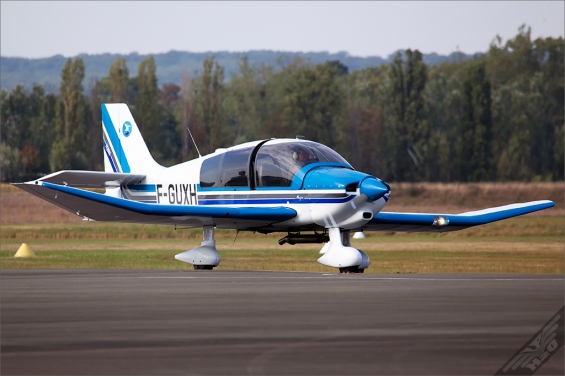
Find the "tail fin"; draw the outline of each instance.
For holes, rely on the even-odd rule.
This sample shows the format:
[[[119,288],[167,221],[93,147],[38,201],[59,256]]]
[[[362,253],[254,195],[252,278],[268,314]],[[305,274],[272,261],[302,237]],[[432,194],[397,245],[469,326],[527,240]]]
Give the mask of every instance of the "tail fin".
[[[133,173],[143,173],[147,175],[162,170],[164,167],[155,162],[148,149],[127,105],[122,103],[116,104],[101,104],[103,135],[104,163],[106,172]]]

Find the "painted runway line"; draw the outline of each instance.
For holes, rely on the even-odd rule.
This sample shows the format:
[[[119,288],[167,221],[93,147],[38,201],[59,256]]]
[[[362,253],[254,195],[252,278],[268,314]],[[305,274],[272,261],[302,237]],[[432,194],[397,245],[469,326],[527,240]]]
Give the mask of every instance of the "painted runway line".
[[[411,281],[493,281],[565,281],[565,278],[418,278],[386,277],[366,277],[358,278],[347,276],[333,275],[331,276],[343,281],[352,280],[358,281],[369,280],[388,280]],[[271,276],[267,277],[237,277],[215,276],[152,276],[118,277],[108,277],[111,278],[139,279],[258,279],[262,280],[267,279],[280,279],[284,280],[299,279],[329,279],[324,277],[301,277],[287,276],[275,277]]]

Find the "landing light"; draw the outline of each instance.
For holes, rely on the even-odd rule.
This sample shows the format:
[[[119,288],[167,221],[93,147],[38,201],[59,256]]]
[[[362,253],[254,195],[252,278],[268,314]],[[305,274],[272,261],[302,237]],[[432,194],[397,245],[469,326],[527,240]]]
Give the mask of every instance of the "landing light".
[[[447,217],[440,216],[436,216],[435,215],[433,224],[434,226],[443,227],[449,224],[449,219],[445,218]]]

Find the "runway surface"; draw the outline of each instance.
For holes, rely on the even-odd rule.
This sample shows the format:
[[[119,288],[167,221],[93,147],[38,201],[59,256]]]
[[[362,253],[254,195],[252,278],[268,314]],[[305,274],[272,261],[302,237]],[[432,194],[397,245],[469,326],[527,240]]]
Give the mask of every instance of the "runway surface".
[[[258,375],[431,374],[493,374],[564,305],[564,281],[561,275],[356,275],[272,272],[111,270],[6,270],[1,273],[1,374],[54,374],[217,375],[240,374]],[[564,374],[562,348],[536,374]]]

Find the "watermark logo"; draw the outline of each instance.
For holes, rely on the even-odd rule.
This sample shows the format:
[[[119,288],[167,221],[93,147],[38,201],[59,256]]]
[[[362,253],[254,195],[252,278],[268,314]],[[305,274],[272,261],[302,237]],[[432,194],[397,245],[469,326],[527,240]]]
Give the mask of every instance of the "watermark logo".
[[[525,344],[495,375],[532,375],[552,356],[563,346],[564,340],[564,306],[550,319],[548,323]]]
[[[131,134],[132,130],[132,124],[128,121],[126,121],[123,125],[122,131],[124,136],[127,137]]]

